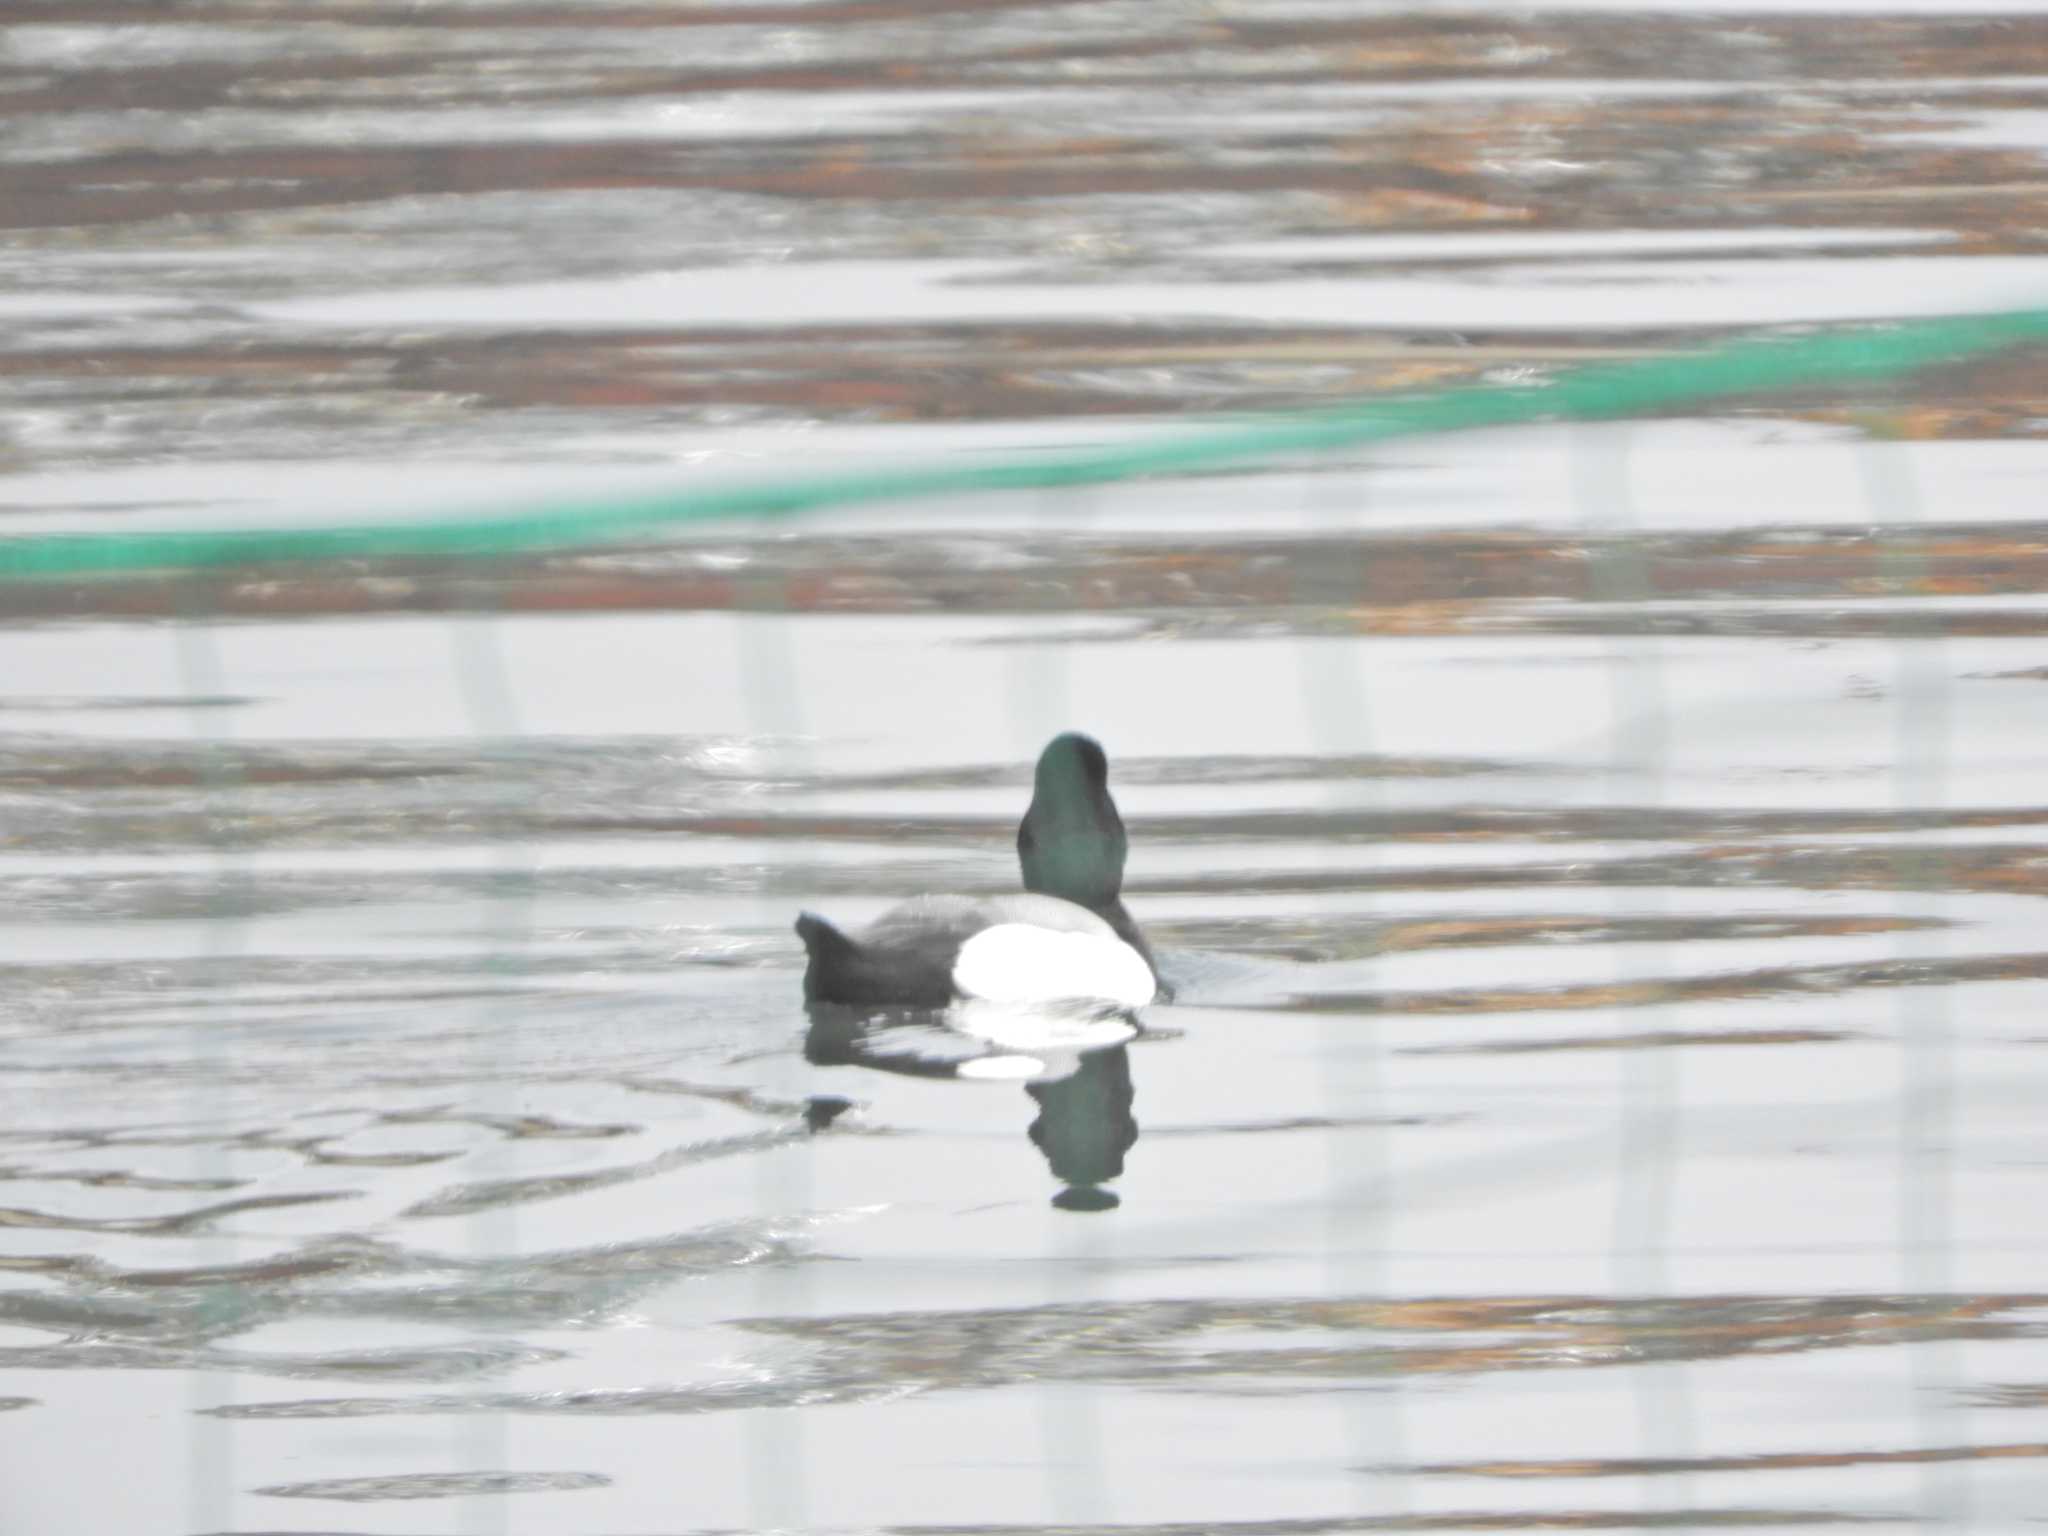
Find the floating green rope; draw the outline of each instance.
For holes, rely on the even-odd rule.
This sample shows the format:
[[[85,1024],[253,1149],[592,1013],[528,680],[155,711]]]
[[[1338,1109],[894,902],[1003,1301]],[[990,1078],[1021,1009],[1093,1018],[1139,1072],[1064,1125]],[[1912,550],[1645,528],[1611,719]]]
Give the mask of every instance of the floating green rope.
[[[1807,384],[1888,377],[2048,337],[2048,310],[2026,310],[1870,326],[1796,337],[1777,336],[1739,341],[1707,352],[1582,367],[1539,386],[1476,385],[1160,435],[1142,443],[973,466],[927,466],[824,475],[658,494],[567,501],[500,516],[443,517],[406,523],[235,531],[39,536],[0,540],[0,580],[81,575],[107,576],[273,562],[402,557],[487,557],[619,538],[663,527],[725,519],[777,517],[837,507],[972,493],[1079,485],[1242,463],[1422,434],[1554,419],[1611,420],[1681,403],[1778,391]]]

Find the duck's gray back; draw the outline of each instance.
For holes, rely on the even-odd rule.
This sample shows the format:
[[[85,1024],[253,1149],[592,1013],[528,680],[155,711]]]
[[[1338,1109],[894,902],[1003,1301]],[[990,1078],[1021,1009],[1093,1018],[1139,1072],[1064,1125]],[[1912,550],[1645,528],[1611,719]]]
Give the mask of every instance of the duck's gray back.
[[[999,924],[1020,923],[1054,930],[1116,938],[1115,930],[1097,914],[1067,901],[1040,894],[995,897],[923,896],[894,906],[857,934],[845,935],[824,919],[805,912],[796,925],[810,955],[804,981],[808,1000],[942,1008],[955,998],[954,968],[962,945],[975,934]]]
[[[889,909],[858,935],[857,942],[871,948],[948,943],[954,951],[972,935],[997,924],[1020,923],[1061,931],[1116,937],[1113,927],[1101,917],[1086,908],[1059,898],[1034,893],[1000,897],[920,896]]]

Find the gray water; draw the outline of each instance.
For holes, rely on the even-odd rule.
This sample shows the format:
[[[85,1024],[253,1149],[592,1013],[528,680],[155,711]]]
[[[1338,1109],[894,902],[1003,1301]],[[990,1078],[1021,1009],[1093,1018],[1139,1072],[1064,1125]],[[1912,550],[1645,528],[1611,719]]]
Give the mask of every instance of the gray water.
[[[1819,387],[1626,426],[1518,429],[1087,491],[903,504],[467,567],[394,562],[0,590],[0,1530],[19,1532],[1245,1531],[2030,1528],[2048,1505],[2048,1241],[2043,1235],[2048,567],[2040,358],[2020,353],[1857,394]],[[8,11],[0,64],[0,535],[323,524],[633,487],[1003,457],[1143,437],[1195,417],[1473,381],[1534,384],[1571,362],[1662,353],[1740,328],[2041,303],[2048,37],[2036,7],[1162,5],[650,7],[542,2],[286,12],[249,5]],[[834,1051],[803,1014],[796,911],[859,921],[907,894],[1014,890],[1013,832],[1038,747],[1066,727],[1100,736],[1133,844],[1127,895],[1177,990],[1122,1047],[1007,1046],[1010,1078],[960,1076],[982,1042],[916,1029]]]

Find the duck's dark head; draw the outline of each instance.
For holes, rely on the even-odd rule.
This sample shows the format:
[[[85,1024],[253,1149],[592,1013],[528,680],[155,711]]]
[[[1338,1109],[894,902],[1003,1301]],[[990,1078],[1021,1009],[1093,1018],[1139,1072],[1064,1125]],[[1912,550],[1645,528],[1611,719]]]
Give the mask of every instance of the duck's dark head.
[[[1024,886],[1029,891],[1058,897],[1092,908],[1104,908],[1118,901],[1127,853],[1127,839],[1121,819],[1107,789],[1107,762],[1102,747],[1090,737],[1072,732],[1056,736],[1044,749],[1037,763],[1032,800],[1019,828],[1017,841]]]

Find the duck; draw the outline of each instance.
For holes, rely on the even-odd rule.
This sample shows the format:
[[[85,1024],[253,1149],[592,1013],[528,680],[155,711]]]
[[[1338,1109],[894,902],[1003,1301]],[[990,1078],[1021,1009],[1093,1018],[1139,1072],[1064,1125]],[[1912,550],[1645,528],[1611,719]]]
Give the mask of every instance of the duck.
[[[794,926],[807,951],[803,993],[808,1004],[943,1009],[962,1002],[1017,1007],[1070,1002],[1133,1012],[1164,992],[1151,949],[1120,897],[1129,843],[1108,785],[1108,758],[1097,740],[1076,731],[1054,736],[1037,759],[1032,796],[1016,835],[1024,894],[992,897],[920,896],[890,909],[865,928],[850,934],[812,911],[801,912]]]

